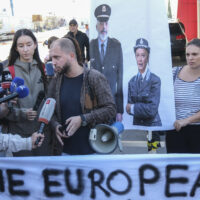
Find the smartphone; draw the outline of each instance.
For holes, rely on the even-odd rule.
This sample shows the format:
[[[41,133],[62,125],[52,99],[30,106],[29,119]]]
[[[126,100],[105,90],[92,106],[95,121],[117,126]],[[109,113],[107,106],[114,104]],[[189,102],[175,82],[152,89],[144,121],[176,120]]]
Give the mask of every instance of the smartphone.
[[[67,125],[65,123],[63,126],[59,127],[59,131],[62,133],[65,133],[66,136],[68,136],[68,132],[66,132]]]
[[[50,61],[45,64],[46,74],[48,76],[54,76],[54,67],[51,61]]]

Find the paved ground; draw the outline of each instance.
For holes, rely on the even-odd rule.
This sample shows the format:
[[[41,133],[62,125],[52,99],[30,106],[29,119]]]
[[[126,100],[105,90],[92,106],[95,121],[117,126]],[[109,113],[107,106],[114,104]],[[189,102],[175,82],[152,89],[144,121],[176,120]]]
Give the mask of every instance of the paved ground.
[[[123,152],[121,152],[120,153],[119,148],[115,150],[114,154],[140,154],[153,153],[157,153],[162,154],[166,153],[165,142],[165,137],[164,135],[160,137],[161,141],[161,148],[158,148],[157,151],[148,152],[147,145],[147,133],[146,131],[132,130],[127,130],[122,134],[122,138]]]

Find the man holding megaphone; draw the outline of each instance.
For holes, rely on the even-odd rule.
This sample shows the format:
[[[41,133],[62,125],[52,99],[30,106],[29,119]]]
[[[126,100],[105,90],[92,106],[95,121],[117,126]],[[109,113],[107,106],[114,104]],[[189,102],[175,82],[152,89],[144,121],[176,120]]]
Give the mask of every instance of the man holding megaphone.
[[[48,89],[48,97],[56,98],[56,107],[54,115],[51,121],[51,125],[55,131],[58,140],[62,146],[59,146],[60,154],[80,155],[87,154],[91,154],[95,152],[89,143],[89,135],[91,128],[96,126],[98,124],[112,124],[116,114],[116,108],[111,91],[110,87],[104,75],[94,69],[90,70],[82,65],[80,49],[77,42],[73,38],[67,37],[55,41],[51,46],[50,51],[50,56],[55,67],[56,75],[51,82]]]

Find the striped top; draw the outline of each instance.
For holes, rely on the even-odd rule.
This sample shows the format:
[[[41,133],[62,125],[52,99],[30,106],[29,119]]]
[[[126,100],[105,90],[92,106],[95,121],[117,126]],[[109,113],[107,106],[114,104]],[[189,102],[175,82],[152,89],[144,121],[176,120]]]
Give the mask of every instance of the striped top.
[[[176,114],[176,118],[177,120],[187,118],[200,111],[200,77],[194,81],[188,82],[183,80],[178,77],[178,74],[182,68],[183,67],[173,67],[174,87],[175,102]],[[195,122],[197,123],[192,123],[195,124],[200,124],[200,122]]]

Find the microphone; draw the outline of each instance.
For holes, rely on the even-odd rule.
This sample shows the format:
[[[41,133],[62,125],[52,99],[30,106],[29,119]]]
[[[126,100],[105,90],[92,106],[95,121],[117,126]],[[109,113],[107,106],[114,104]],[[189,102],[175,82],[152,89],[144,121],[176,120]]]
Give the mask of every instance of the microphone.
[[[33,110],[37,111],[42,101],[45,97],[45,92],[44,91],[40,91],[38,94],[35,104],[33,108]]]
[[[27,95],[28,97],[29,91],[28,87],[27,87],[23,85],[22,85],[18,87],[17,87],[15,92],[12,93],[2,98],[0,98],[0,103],[2,103],[13,99],[17,97],[22,98],[26,97]]]
[[[52,61],[48,62],[45,64],[46,74],[48,76],[49,76],[53,77],[54,75],[54,68],[52,62],[50,62]]]
[[[7,93],[9,89],[12,81],[12,76],[10,72],[8,71],[3,71],[2,74],[2,80],[1,87],[7,91]]]
[[[52,116],[54,112],[56,102],[55,99],[51,98],[47,98],[45,102],[40,113],[38,121],[41,122],[40,127],[38,133],[44,134],[43,133],[45,125],[47,125],[51,119]],[[39,143],[41,138],[40,137],[36,140],[35,145],[39,145],[37,144]]]
[[[24,79],[23,79],[19,77],[15,77],[11,83],[10,87],[10,91],[11,93],[15,92],[17,87],[23,85],[24,85]]]

